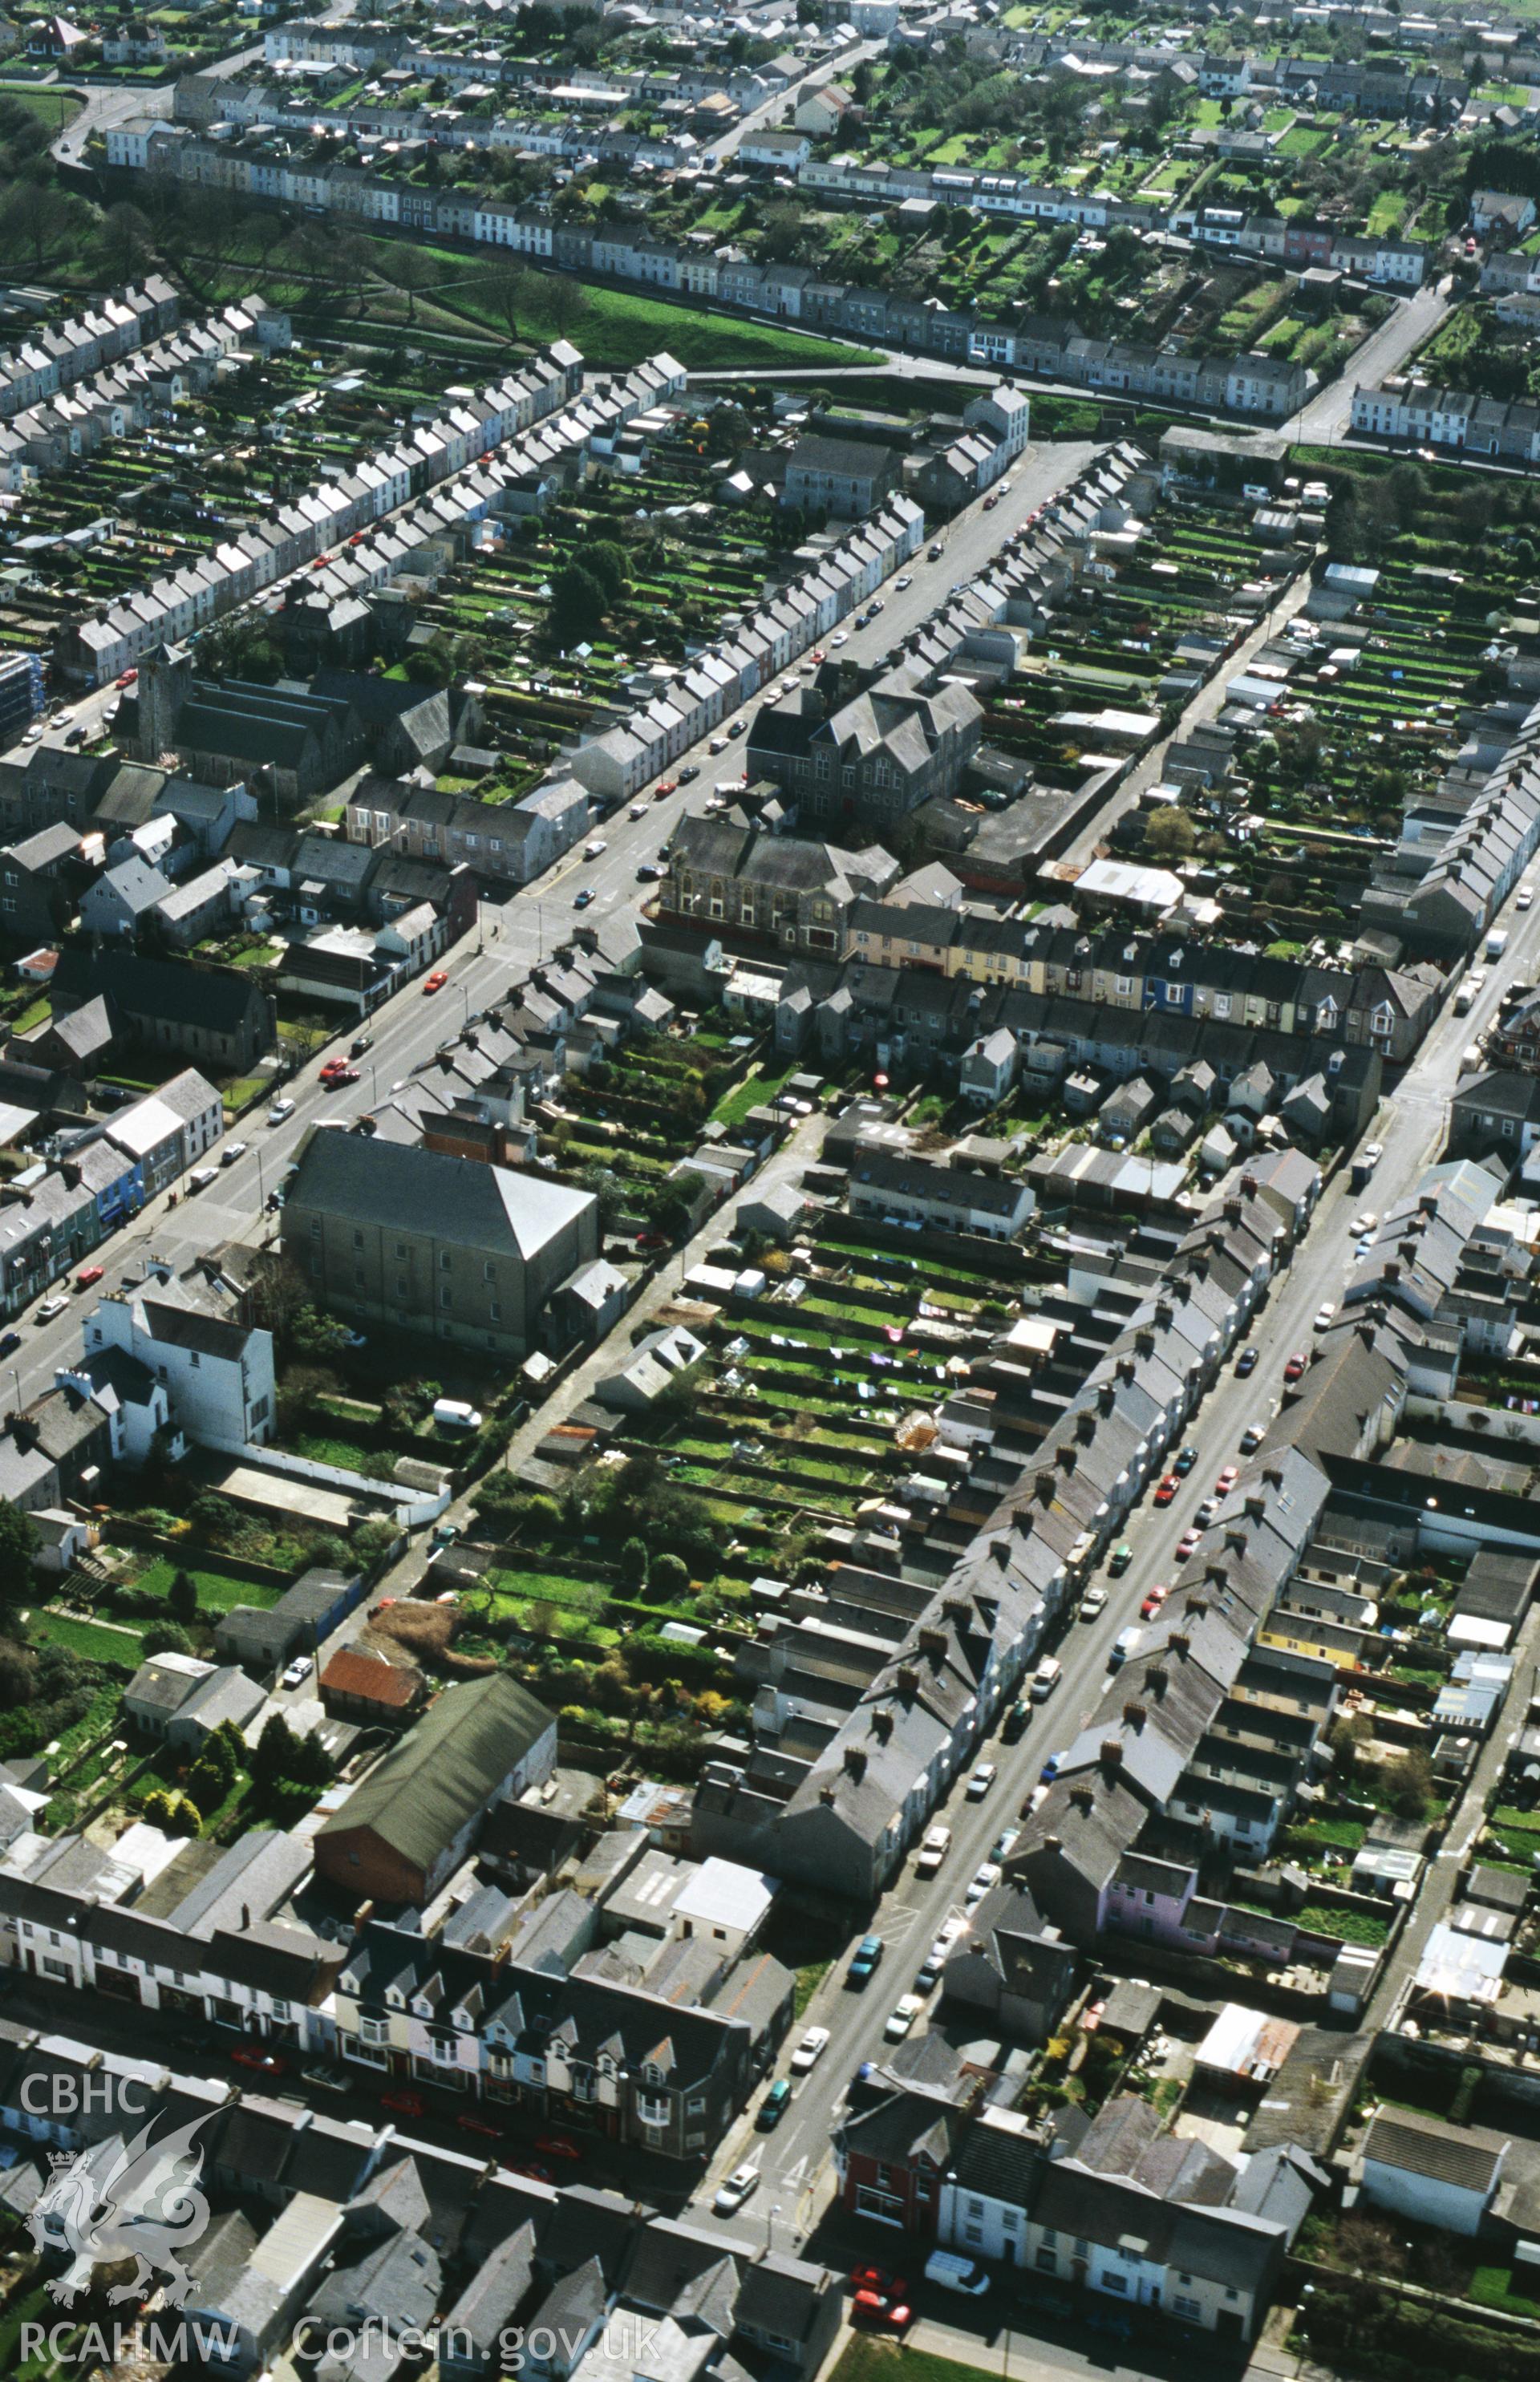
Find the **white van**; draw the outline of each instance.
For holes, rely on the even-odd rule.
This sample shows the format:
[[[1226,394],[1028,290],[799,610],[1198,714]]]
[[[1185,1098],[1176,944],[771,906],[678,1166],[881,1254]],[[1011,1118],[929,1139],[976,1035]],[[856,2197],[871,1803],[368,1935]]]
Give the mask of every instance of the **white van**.
[[[956,2292],[973,2296],[982,2295],[990,2288],[990,2278],[973,2261],[945,2250],[936,2250],[927,2257],[924,2272],[928,2281]]]
[[[433,1414],[435,1422],[443,1427],[473,1430],[481,1428],[483,1415],[466,1402],[445,1398],[435,1400]]]
[[[1041,1662],[1034,1674],[1030,1690],[1031,1700],[1035,1702],[1045,1702],[1059,1684],[1063,1675],[1063,1664],[1058,1658],[1049,1657]]]

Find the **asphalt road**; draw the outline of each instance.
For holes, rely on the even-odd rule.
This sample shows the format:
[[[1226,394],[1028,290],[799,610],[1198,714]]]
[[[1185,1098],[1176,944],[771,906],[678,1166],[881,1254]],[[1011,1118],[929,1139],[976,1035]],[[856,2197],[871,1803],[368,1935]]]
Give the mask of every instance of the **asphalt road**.
[[[992,1739],[980,1753],[999,1765],[999,1778],[981,1805],[965,1799],[966,1773],[937,1814],[954,1828],[954,1845],[936,1881],[917,1879],[912,1856],[869,1922],[888,1948],[867,1991],[851,1994],[843,1982],[849,1951],[866,1927],[853,1924],[846,1950],[819,1988],[801,2023],[829,2026],[833,2038],[811,2077],[796,2085],[790,2111],[772,2134],[755,2132],[753,2107],[730,2133],[714,2159],[697,2204],[704,2205],[722,2175],[745,2159],[758,2166],[764,2181],[733,2228],[751,2238],[777,2207],[776,2238],[783,2248],[811,2229],[833,2188],[827,2133],[858,2063],[880,2055],[885,2020],[911,1983],[944,1918],[961,1909],[968,1882],[999,1829],[1013,1824],[1046,1759],[1089,1720],[1105,1682],[1108,1651],[1118,1631],[1138,1622],[1140,1603],[1156,1582],[1170,1584],[1177,1572],[1175,1546],[1226,1464],[1241,1461],[1238,1441],[1252,1420],[1266,1423],[1278,1409],[1287,1357],[1315,1345],[1314,1317],[1324,1302],[1339,1307],[1354,1261],[1350,1221],[1365,1209],[1380,1213],[1411,1191],[1441,1151],[1462,1053],[1494,1020],[1504,984],[1540,977],[1540,903],[1524,915],[1510,902],[1503,920],[1510,943],[1469,1016],[1446,1012],[1381,1110],[1366,1139],[1380,1139],[1384,1151],[1367,1188],[1354,1193],[1346,1167],[1325,1190],[1301,1248],[1274,1283],[1250,1333],[1259,1362],[1248,1380],[1239,1379],[1232,1357],[1187,1429],[1199,1459],[1168,1508],[1157,1510],[1148,1493],[1122,1532],[1133,1551],[1133,1564],[1120,1579],[1096,1575],[1108,1590],[1107,1609],[1096,1623],[1070,1622],[1055,1649],[1065,1665],[1062,1683],[1014,1748]],[[794,2028],[775,2073],[784,2075],[802,2026]],[[977,2020],[965,2015],[956,2027],[958,2041],[978,2034]],[[882,2257],[883,2231],[872,2227],[869,2255]],[[1380,2019],[1396,1983],[1393,1979],[1375,2005]]]
[[[494,1003],[540,959],[550,957],[580,926],[595,927],[644,896],[636,868],[658,854],[687,809],[698,809],[714,782],[742,782],[742,738],[713,759],[706,738],[672,767],[697,766],[699,778],[632,818],[624,805],[595,831],[606,847],[596,861],[585,860],[581,843],[541,879],[499,902],[483,902],[480,936],[464,939],[445,962],[450,980],[437,997],[409,984],[366,1021],[374,1040],[359,1085],[328,1095],[317,1082],[320,1063],[346,1046],[359,1025],[339,1023],[339,1038],[282,1087],[296,1111],[278,1126],[268,1125],[266,1102],[250,1111],[227,1138],[248,1146],[202,1195],[180,1196],[174,1210],[164,1194],[93,1255],[107,1271],[103,1288],[113,1287],[152,1250],[181,1270],[206,1248],[265,1222],[264,1203],[317,1117],[358,1114],[429,1062],[441,1043],[462,1029],[466,1017]],[[1086,442],[1029,449],[1009,475],[1011,485],[992,511],[978,501],[941,533],[942,555],[932,563],[925,547],[907,567],[910,587],[883,589],[884,610],[866,631],[851,630],[841,651],[860,661],[875,659],[928,616],[954,581],[972,577],[1016,526],[1082,468],[1092,451]],[[80,1353],[79,1298],[48,1324],[22,1320],[23,1346],[0,1371],[11,1405],[23,1404],[52,1384],[56,1366]],[[94,730],[116,691],[107,688],[73,705],[74,720]],[[762,698],[755,697],[739,715],[747,726]],[[582,890],[593,897],[579,915],[574,902]]]
[[[1341,436],[1349,423],[1355,387],[1378,383],[1398,371],[1413,350],[1430,339],[1443,323],[1453,302],[1448,279],[1427,285],[1396,305],[1394,311],[1349,360],[1345,372],[1312,396],[1283,427],[1283,436],[1289,440],[1326,444]]]

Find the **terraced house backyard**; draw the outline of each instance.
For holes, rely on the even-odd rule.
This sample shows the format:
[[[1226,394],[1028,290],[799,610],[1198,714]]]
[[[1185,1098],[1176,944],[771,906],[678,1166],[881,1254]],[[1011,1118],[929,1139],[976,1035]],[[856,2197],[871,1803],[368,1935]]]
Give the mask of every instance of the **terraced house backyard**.
[[[499,1651],[585,1725],[599,1731],[638,1725],[634,1693],[644,1689],[647,1728],[675,1725],[686,1713],[714,1720],[737,1694],[733,1651],[753,1630],[765,1580],[789,1582],[818,1574],[831,1538],[881,1507],[934,1435],[933,1413],[955,1380],[961,1350],[1001,1330],[1018,1310],[1019,1289],[1001,1285],[998,1258],[974,1261],[961,1244],[943,1262],[883,1245],[896,1237],[832,1212],[812,1216],[795,1247],[758,1254],[768,1283],[762,1294],[732,1297],[705,1333],[706,1355],[645,1413],[620,1415],[598,1459],[575,1466],[560,1495],[527,1490],[507,1474],[483,1486],[479,1534],[503,1540],[490,1568],[462,1597],[461,1651]]]

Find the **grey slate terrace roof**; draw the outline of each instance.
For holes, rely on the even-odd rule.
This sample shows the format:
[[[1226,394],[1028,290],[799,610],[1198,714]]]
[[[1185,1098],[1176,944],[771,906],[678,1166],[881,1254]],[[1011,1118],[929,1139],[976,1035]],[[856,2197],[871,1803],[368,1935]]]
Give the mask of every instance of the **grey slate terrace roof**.
[[[289,1202],[295,1209],[317,1208],[344,1220],[391,1229],[430,1229],[437,1241],[478,1251],[514,1250],[526,1260],[537,1255],[563,1228],[593,1206],[592,1196],[493,1165],[469,1164],[452,1156],[418,1148],[405,1148],[360,1136],[331,1133],[315,1135],[302,1156]]]
[[[1500,2137],[1477,2130],[1454,2127],[1410,2110],[1381,2108],[1372,2121],[1362,2143],[1361,2157],[1404,2173],[1484,2195],[1495,2187],[1506,2144]]]

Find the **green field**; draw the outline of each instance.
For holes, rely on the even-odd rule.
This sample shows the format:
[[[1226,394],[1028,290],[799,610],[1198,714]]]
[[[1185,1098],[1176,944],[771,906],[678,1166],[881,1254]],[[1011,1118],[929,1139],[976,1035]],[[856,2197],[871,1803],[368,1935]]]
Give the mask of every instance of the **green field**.
[[[134,1589],[165,1598],[179,1567],[187,1569],[195,1586],[200,1606],[225,1612],[243,1603],[266,1608],[276,1604],[283,1591],[279,1586],[259,1583],[200,1562],[179,1566],[167,1558],[159,1557],[132,1582]]]
[[[52,1640],[84,1657],[136,1668],[142,1657],[141,1628],[130,1623],[110,1627],[47,1612],[33,1613],[29,1627],[33,1638]]]
[[[68,125],[80,111],[83,102],[76,92],[56,88],[13,83],[0,83],[0,95],[27,109],[40,119],[51,132],[56,132]]]

